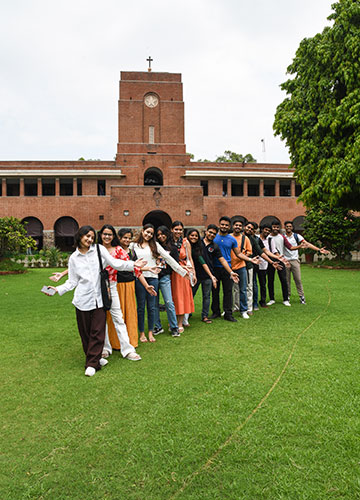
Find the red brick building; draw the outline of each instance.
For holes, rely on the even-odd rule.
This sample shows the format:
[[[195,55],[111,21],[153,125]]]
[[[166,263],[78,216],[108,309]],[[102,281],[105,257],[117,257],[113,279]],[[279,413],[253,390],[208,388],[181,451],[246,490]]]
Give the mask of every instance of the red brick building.
[[[184,128],[184,107],[181,74],[147,72],[121,72],[120,88],[117,156],[113,161],[0,161],[0,217],[13,216],[28,221],[28,233],[39,239],[39,244],[55,245],[65,248],[71,246],[73,235],[78,226],[89,224],[98,229],[106,222],[118,227],[139,227],[148,222],[169,224],[173,220],[182,220],[185,226],[203,227],[209,223],[217,223],[220,215],[240,216],[248,220],[262,221],[266,218],[291,219],[297,225],[302,222],[304,213],[302,205],[297,203],[299,188],[288,165],[275,164],[211,163],[193,162],[186,152]]]

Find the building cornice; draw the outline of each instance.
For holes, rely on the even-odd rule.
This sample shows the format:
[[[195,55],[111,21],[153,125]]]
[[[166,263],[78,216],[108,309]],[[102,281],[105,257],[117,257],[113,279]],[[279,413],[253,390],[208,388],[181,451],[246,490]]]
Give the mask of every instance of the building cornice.
[[[9,169],[5,170],[0,168],[0,177],[125,177],[125,175],[121,173],[121,170],[115,170],[95,169],[91,170],[83,169],[15,169]]]
[[[293,172],[289,171],[249,171],[213,170],[186,170],[183,176],[189,178],[193,177],[200,178],[254,178],[294,178]]]

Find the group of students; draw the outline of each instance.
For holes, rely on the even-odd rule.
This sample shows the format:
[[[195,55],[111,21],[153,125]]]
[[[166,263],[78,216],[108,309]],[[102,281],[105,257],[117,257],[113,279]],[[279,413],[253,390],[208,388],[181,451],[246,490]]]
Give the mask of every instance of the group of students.
[[[136,351],[139,342],[156,342],[155,336],[164,331],[160,318],[159,290],[162,295],[167,316],[170,334],[174,337],[179,337],[189,323],[189,318],[194,311],[194,297],[201,284],[202,292],[201,320],[208,325],[214,319],[223,316],[225,320],[236,322],[232,312],[239,310],[243,318],[247,319],[258,307],[257,275],[259,280],[261,295],[260,306],[265,307],[274,303],[274,273],[277,268],[281,282],[285,306],[290,304],[289,269],[293,272],[298,292],[305,301],[301,284],[299,265],[291,261],[299,261],[296,253],[286,259],[284,247],[291,253],[304,246],[327,252],[308,243],[299,235],[289,234],[285,222],[286,236],[276,233],[276,225],[262,227],[260,237],[254,235],[258,224],[251,222],[246,224],[243,233],[241,220],[233,222],[230,235],[231,220],[227,217],[220,217],[219,226],[209,224],[202,239],[197,228],[189,229],[185,237],[182,221],[175,221],[170,228],[160,225],[156,230],[152,224],[145,224],[134,242],[132,230],[126,228],[115,231],[113,226],[105,224],[97,234],[91,226],[82,226],[75,236],[76,251],[70,256],[68,270],[49,277],[57,283],[66,273],[69,277],[63,285],[49,287],[60,295],[75,289],[73,304],[76,309],[77,324],[86,358],[85,365],[85,376],[92,376],[107,363],[113,349],[119,349],[123,357],[133,361],[142,359]],[[108,312],[104,311],[100,280],[100,270],[103,265],[109,273],[111,297],[111,307]],[[220,288],[221,284],[223,288],[223,314],[220,308]],[[266,276],[268,280],[270,300],[266,305]],[[145,335],[145,312],[146,308],[148,331]],[[208,315],[212,296],[212,316]]]

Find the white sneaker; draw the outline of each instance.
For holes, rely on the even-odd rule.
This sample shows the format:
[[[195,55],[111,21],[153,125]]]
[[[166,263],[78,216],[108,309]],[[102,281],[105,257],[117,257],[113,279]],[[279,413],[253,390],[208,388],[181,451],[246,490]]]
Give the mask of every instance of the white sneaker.
[[[87,367],[85,371],[85,376],[91,377],[91,376],[95,375],[96,371],[94,367]]]
[[[100,361],[99,362],[101,367],[103,367],[107,365],[108,364],[108,360],[104,358],[100,358]]]
[[[250,319],[250,318],[247,312],[242,312],[244,313],[241,313],[242,318],[245,319]]]
[[[275,304],[275,300],[271,300],[265,304],[268,306],[272,306],[271,305]]]
[[[290,307],[288,306],[292,306],[291,305],[289,301],[283,301],[283,303],[284,305]]]

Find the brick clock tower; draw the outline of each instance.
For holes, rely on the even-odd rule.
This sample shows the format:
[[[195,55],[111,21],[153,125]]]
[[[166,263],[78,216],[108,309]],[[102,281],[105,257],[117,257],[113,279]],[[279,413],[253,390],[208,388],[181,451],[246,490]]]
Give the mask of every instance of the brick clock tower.
[[[149,222],[157,226],[161,223],[169,225],[171,218],[186,219],[187,224],[202,220],[203,195],[199,180],[195,183],[185,178],[185,169],[190,168],[190,155],[186,154],[184,131],[184,107],[181,74],[154,72],[150,71],[144,72],[121,72],[119,105],[118,106],[118,139],[116,161],[116,167],[121,171],[119,184],[111,186],[111,201],[112,219],[123,225],[127,223],[136,226]],[[129,214],[125,221],[124,214]]]
[[[142,72],[121,72],[119,108],[119,131],[117,152],[118,156],[129,154],[169,154],[180,155],[185,154],[184,127],[184,107],[181,74]]]

